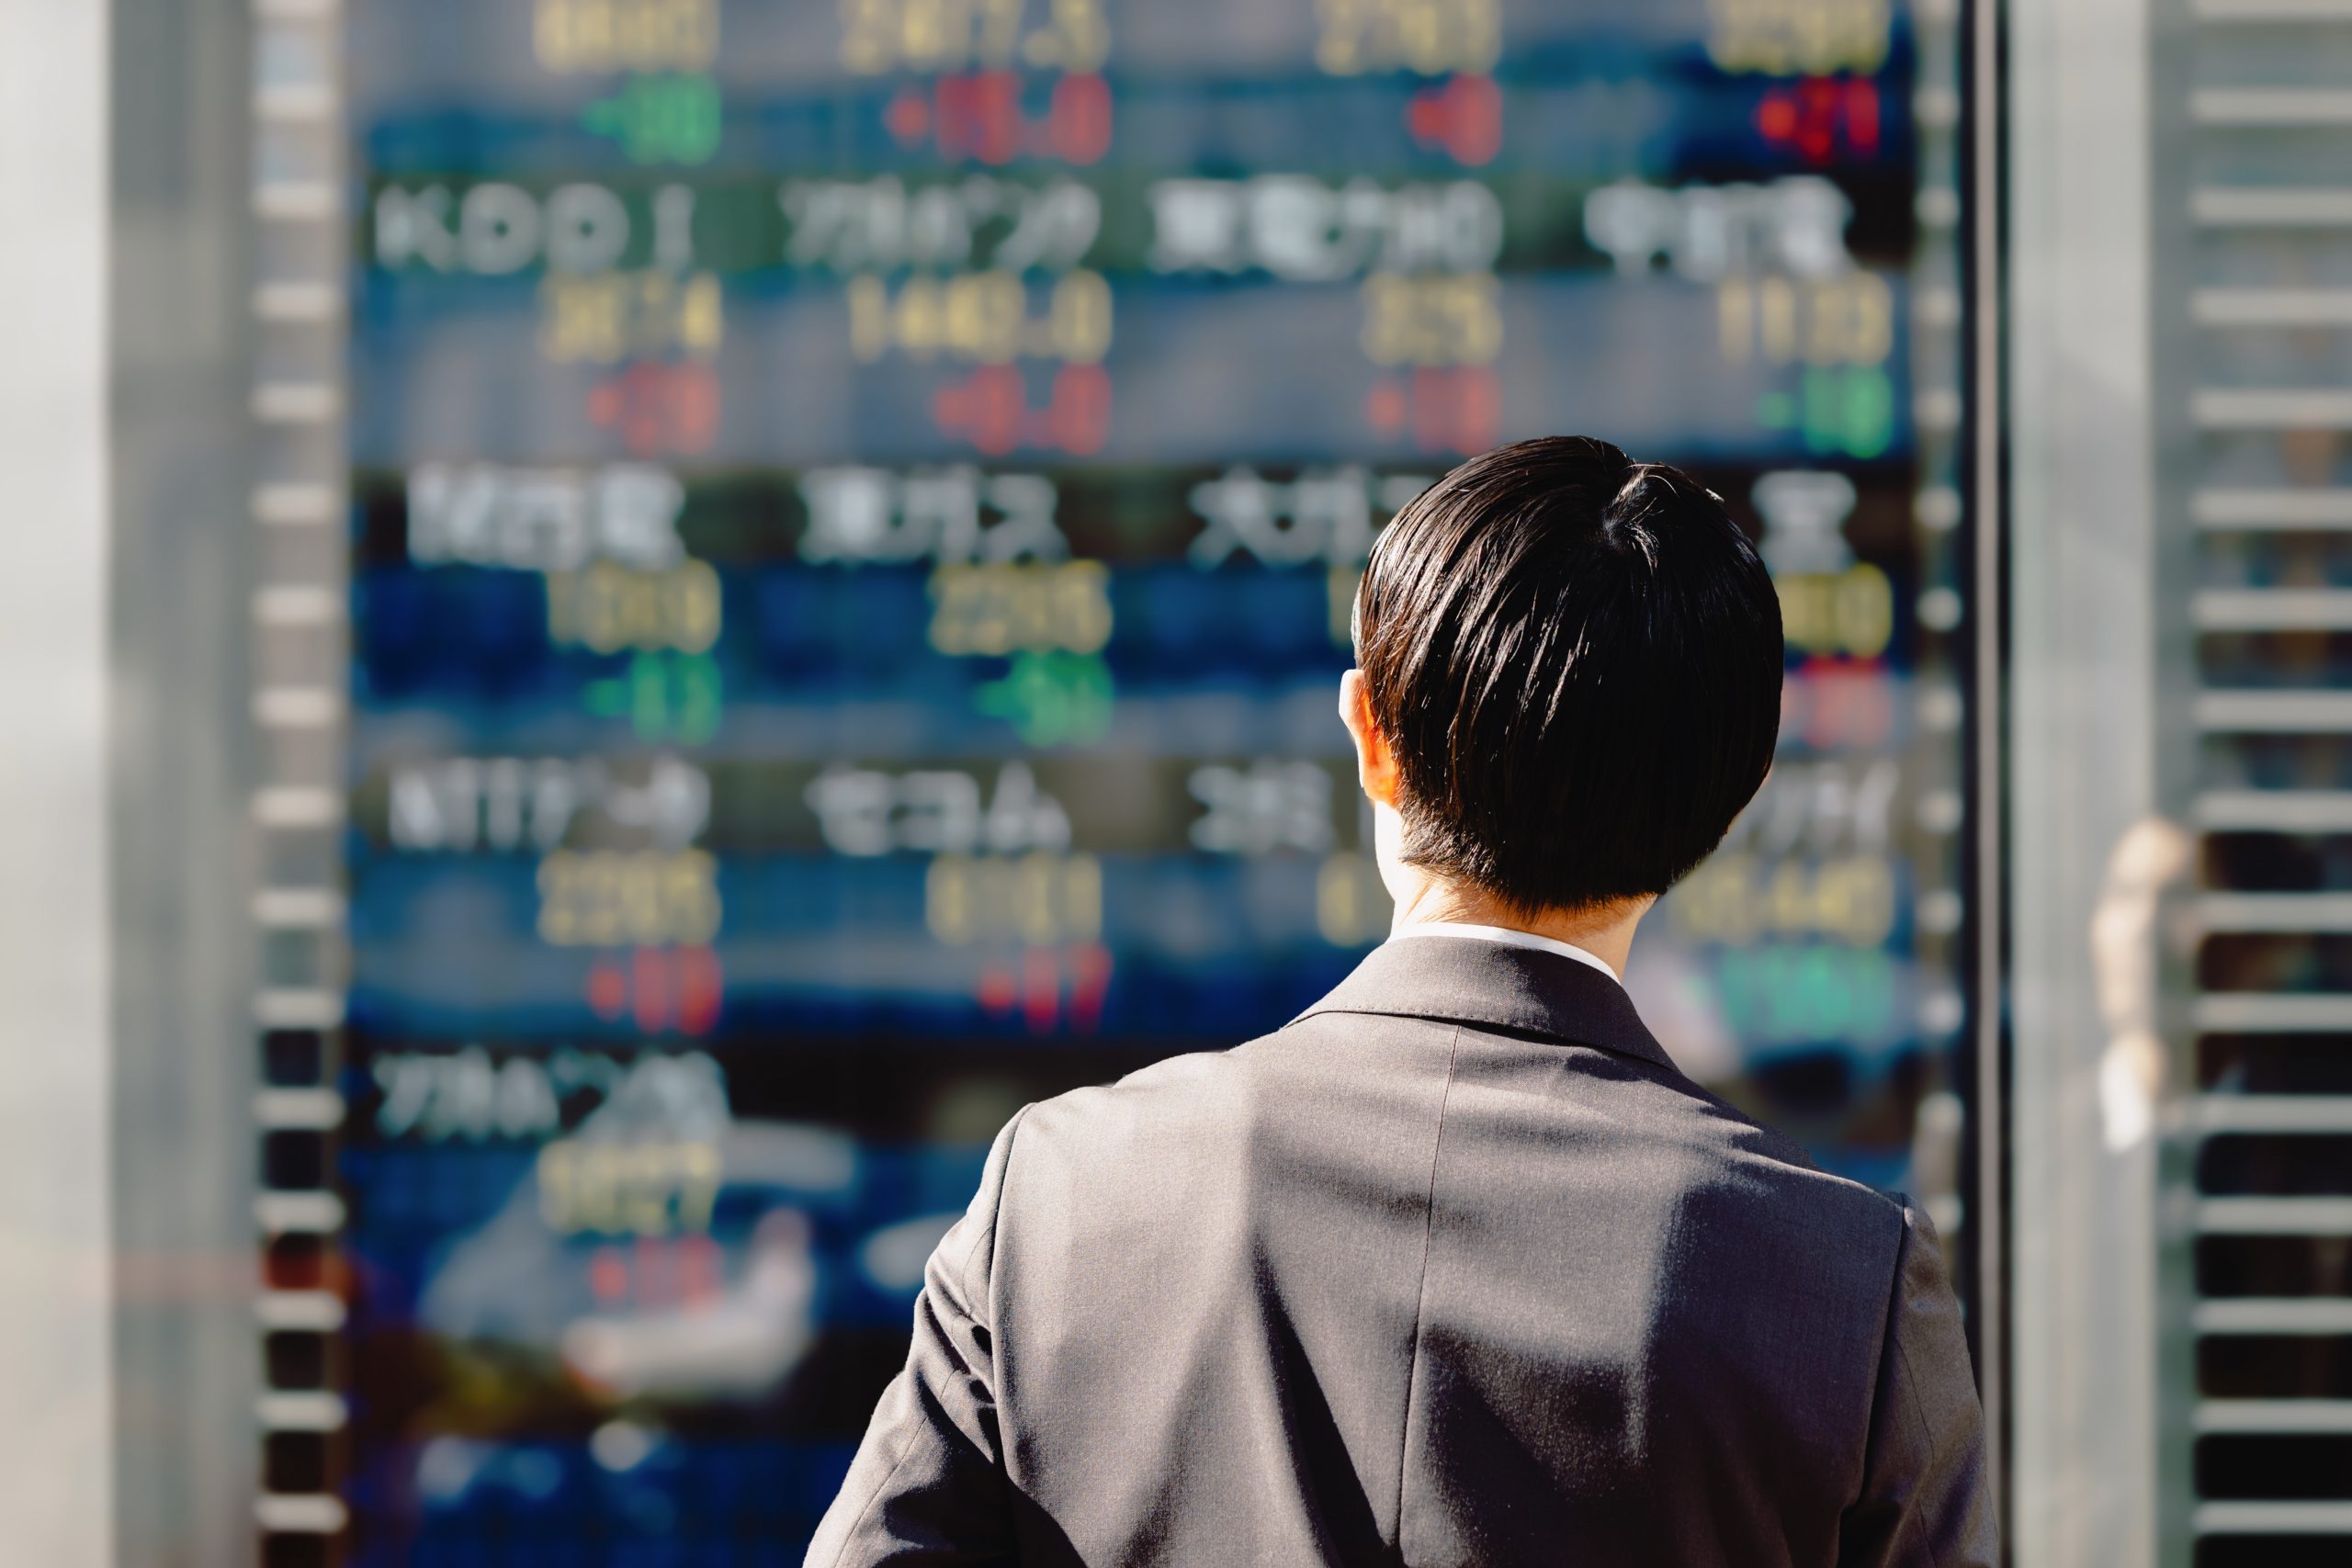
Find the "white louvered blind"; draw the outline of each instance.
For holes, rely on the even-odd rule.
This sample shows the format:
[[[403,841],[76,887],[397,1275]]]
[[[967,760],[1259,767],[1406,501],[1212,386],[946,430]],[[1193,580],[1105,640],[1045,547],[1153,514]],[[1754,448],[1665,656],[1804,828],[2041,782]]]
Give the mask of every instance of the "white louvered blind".
[[[2155,32],[2156,395],[2164,574],[2181,596],[2159,613],[2196,687],[2169,694],[2173,788],[2199,840],[2198,940],[2186,1026],[2193,1079],[2180,1171],[2192,1184],[2176,1277],[2189,1281],[2194,1394],[2171,1404],[2192,1427],[2194,1562],[2204,1568],[2352,1562],[2352,0],[2175,0]]]
[[[345,903],[337,877],[345,799],[341,785],[348,663],[344,334],[346,201],[341,152],[343,20],[339,0],[252,0],[253,32],[254,488],[253,716],[264,762],[251,810],[258,876],[252,909],[264,964],[253,1009],[260,1056],[252,1119],[259,1145],[256,1225],[262,1248],[254,1323],[263,1343],[263,1384],[252,1409],[262,1450],[261,1489],[253,1507],[261,1561],[270,1568],[319,1568],[340,1560],[348,1514],[341,1494],[347,1364],[338,1335],[347,1309],[335,1260],[345,1209],[334,1188],[334,1145],[345,1113],[338,1080],[345,970]]]

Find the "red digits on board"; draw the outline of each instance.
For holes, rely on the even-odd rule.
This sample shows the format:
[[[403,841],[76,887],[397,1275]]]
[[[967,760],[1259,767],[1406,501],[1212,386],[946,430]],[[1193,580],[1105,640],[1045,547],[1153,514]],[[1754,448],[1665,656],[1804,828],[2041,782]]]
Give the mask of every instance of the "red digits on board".
[[[587,1272],[591,1294],[602,1308],[613,1308],[632,1304],[642,1308],[675,1305],[706,1306],[718,1300],[724,1282],[723,1258],[717,1243],[707,1235],[690,1234],[675,1237],[639,1236],[628,1248],[610,1242],[598,1246],[588,1258]]]
[[[1502,391],[1498,375],[1489,367],[1427,367],[1403,375],[1382,376],[1367,392],[1363,409],[1367,425],[1383,436],[1395,437],[1409,426],[1416,449],[1434,453],[1476,453],[1497,445],[1502,423]]]
[[[592,1293],[600,1303],[609,1305],[623,1302],[629,1292],[630,1274],[626,1256],[619,1247],[608,1244],[596,1247],[587,1268]]]
[[[1805,661],[1783,684],[1782,731],[1815,750],[1868,750],[1885,745],[1893,734],[1895,716],[1894,678],[1882,663],[1818,657]]]
[[[1069,1010],[1072,1027],[1078,1032],[1091,1033],[1099,1027],[1114,964],[1109,950],[1100,943],[1085,943],[1074,949],[1069,955],[1072,974]]]
[[[1875,83],[1862,79],[1815,77],[1768,91],[1759,103],[1754,118],[1758,132],[1768,142],[1792,147],[1809,164],[1826,164],[1842,150],[1865,155],[1877,152],[1881,138],[1881,101]]]
[[[936,390],[933,403],[933,421],[942,433],[962,435],[984,455],[1000,456],[1023,446],[1042,446],[1079,455],[1099,452],[1107,440],[1111,406],[1111,378],[1099,365],[1068,365],[1057,371],[1045,409],[1031,409],[1022,370],[1010,365],[982,367]]]
[[[586,1000],[598,1018],[609,1023],[628,1019],[639,1032],[649,1034],[673,1032],[690,1036],[707,1035],[717,1026],[724,1000],[723,974],[718,957],[707,945],[674,948],[639,948],[631,950],[626,965],[615,956],[601,956],[592,966],[585,986]]]
[[[1492,78],[1477,75],[1456,75],[1442,85],[1415,93],[1407,108],[1407,128],[1418,144],[1441,149],[1462,164],[1476,166],[1489,163],[1499,152],[1502,137],[1502,98]]]
[[[1082,165],[1097,163],[1107,152],[1112,137],[1113,102],[1109,86],[1099,73],[1066,75],[1054,88],[1048,116],[1049,146],[1055,156],[1071,164]]]
[[[1001,1015],[1012,1010],[1017,1001],[1017,987],[1010,969],[992,966],[982,973],[975,987],[975,998],[984,1010],[991,1015]]]
[[[1111,381],[1108,373],[1096,365],[1074,365],[1063,367],[1055,377],[1047,415],[1048,445],[1076,455],[1089,455],[1100,451],[1107,439],[1111,403]]]
[[[1416,446],[1424,451],[1481,452],[1498,444],[1502,402],[1498,378],[1490,367],[1472,367],[1449,368],[1425,367],[1413,371],[1414,433]]]
[[[932,116],[929,104],[918,89],[910,87],[899,92],[890,102],[884,113],[884,127],[902,144],[910,146],[923,139],[931,127]]]
[[[720,411],[720,384],[713,367],[702,365],[639,364],[598,381],[589,393],[588,414],[594,424],[616,433],[630,455],[695,454],[708,451],[716,442]]]
[[[1020,78],[1012,72],[991,71],[940,77],[935,86],[937,137],[940,156],[951,160],[968,156],[989,164],[1009,164],[1021,151]]]
[[[1089,1033],[1099,1028],[1113,969],[1112,954],[1101,943],[1088,942],[1059,953],[1049,948],[1032,948],[1023,954],[1017,970],[1012,964],[993,964],[982,972],[975,987],[975,998],[988,1014],[1001,1018],[1018,1012],[1031,1033],[1051,1033],[1066,1017],[1072,1032]]]
[[[934,422],[944,433],[965,434],[978,450],[992,457],[1007,453],[1019,445],[1027,404],[1020,371],[1012,366],[991,366],[977,368],[961,380],[942,387],[933,397]]]
[[[1052,952],[1034,948],[1024,957],[1023,977],[1023,1017],[1030,1032],[1037,1034],[1051,1033],[1060,1019],[1060,976]]]
[[[680,1032],[695,1036],[708,1034],[716,1026],[723,1001],[723,976],[718,959],[709,948],[697,946],[676,950],[674,959],[680,973],[678,1019]]]
[[[893,96],[883,111],[884,127],[898,142],[910,148],[930,138],[943,160],[971,159],[992,165],[1008,164],[1023,152],[1039,153],[1074,164],[1092,164],[1104,156],[1110,145],[1114,116],[1113,96],[1104,78],[1093,73],[1065,74],[1055,83],[1043,123],[1031,123],[1022,115],[1022,78],[1011,71],[989,71],[939,76],[927,96],[920,87],[907,86]]]

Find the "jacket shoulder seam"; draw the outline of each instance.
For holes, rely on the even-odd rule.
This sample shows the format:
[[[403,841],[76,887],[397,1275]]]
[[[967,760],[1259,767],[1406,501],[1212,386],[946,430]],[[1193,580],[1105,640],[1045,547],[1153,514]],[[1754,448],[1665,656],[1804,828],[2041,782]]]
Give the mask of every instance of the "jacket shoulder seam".
[[[996,1190],[985,1229],[975,1235],[956,1272],[968,1306],[979,1306],[985,1291],[993,1288],[997,1246],[1005,1190],[1010,1181],[1010,1168],[1022,1124],[1032,1107],[1025,1104],[1006,1125],[1004,1158],[997,1173]],[[988,1278],[982,1292],[975,1293],[970,1271],[974,1258],[980,1253],[984,1242],[988,1252]],[[994,1313],[988,1317],[992,1328]]]

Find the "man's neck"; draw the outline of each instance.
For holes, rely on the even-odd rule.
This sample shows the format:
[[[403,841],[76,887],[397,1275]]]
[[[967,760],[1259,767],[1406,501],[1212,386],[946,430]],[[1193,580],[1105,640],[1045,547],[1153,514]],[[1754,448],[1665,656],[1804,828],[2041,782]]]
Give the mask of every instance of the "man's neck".
[[[1524,932],[1573,945],[1602,960],[1620,976],[1623,975],[1634,930],[1654,899],[1645,898],[1590,907],[1526,910],[1515,908],[1476,888],[1415,873],[1415,885],[1397,898],[1392,931],[1400,932],[1415,925],[1443,923],[1483,925]]]

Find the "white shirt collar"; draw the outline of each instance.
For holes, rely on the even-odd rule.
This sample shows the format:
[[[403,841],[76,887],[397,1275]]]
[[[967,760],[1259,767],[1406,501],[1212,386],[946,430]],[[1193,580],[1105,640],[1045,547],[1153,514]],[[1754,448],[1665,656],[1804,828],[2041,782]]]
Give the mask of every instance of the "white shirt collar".
[[[1471,939],[1555,953],[1585,964],[1622,985],[1621,977],[1604,960],[1588,951],[1567,942],[1516,929],[1464,922],[1436,921],[1412,923],[1392,932],[1389,941],[1419,936],[1441,936]]]

